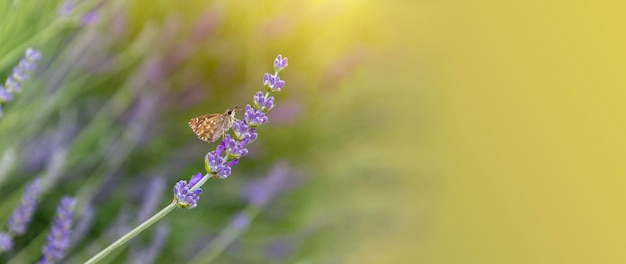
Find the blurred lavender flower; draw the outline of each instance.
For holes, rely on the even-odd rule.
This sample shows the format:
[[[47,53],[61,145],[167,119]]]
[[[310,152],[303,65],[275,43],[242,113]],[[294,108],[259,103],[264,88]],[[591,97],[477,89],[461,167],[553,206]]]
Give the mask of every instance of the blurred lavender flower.
[[[76,245],[87,235],[88,231],[92,228],[94,221],[95,217],[94,206],[88,203],[83,206],[82,212],[76,212],[79,216],[73,229],[70,240],[70,247],[74,247]]]
[[[141,264],[155,263],[155,261],[164,246],[170,231],[170,226],[164,223],[159,225],[154,235],[150,244],[147,248],[140,250],[131,252],[128,263]]]
[[[161,200],[163,191],[166,186],[166,182],[165,178],[161,177],[156,177],[151,179],[145,189],[143,189],[143,201],[140,207],[137,218],[137,222],[142,222],[148,219],[156,210]]]
[[[75,1],[73,0],[65,0],[61,5],[58,10],[57,12],[60,17],[65,18],[69,18],[71,14],[75,7]]]
[[[81,25],[85,26],[97,23],[100,19],[100,11],[99,9],[95,9],[95,10],[89,12],[84,15],[81,19]]]
[[[14,93],[20,92],[22,87],[23,83],[30,78],[30,75],[34,69],[37,61],[41,58],[41,54],[37,50],[30,48],[28,48],[25,53],[25,57],[21,59],[18,65],[13,68],[12,75],[6,80],[5,85],[9,92]]]
[[[57,208],[57,213],[53,224],[47,237],[48,242],[42,249],[43,256],[39,263],[43,264],[54,263],[59,263],[64,257],[67,249],[68,249],[70,241],[70,230],[72,225],[73,215],[72,211],[75,203],[75,199],[68,197],[63,197],[60,202]]]
[[[197,206],[197,202],[199,199],[199,195],[203,191],[199,188],[193,191],[189,190],[203,177],[201,173],[196,173],[198,174],[192,176],[190,180],[189,184],[184,180],[179,181],[174,187],[174,200],[179,208],[183,208],[192,209]]]
[[[26,230],[27,224],[31,221],[33,213],[38,203],[38,201],[41,191],[41,186],[40,179],[37,178],[27,185],[23,194],[19,205],[13,212],[8,222],[9,229],[11,233],[18,234],[24,234]]]
[[[14,67],[11,75],[6,80],[4,86],[0,85],[0,118],[3,114],[1,103],[11,101],[13,98],[13,93],[19,93],[21,90],[24,82],[30,78],[30,75],[34,69],[37,61],[41,58],[41,54],[37,50],[30,48],[28,48],[25,53],[25,55],[20,61],[17,66]]]
[[[4,233],[0,233],[0,252],[4,251],[8,251],[12,249],[13,245],[12,237],[8,234]]]
[[[3,102],[7,102],[12,100],[13,98],[13,96],[11,92],[10,92],[5,88],[1,85],[0,86],[0,103]]]
[[[296,247],[294,241],[287,239],[282,239],[269,243],[265,248],[265,252],[268,258],[275,260],[283,259],[293,253]]]
[[[240,213],[235,214],[231,219],[230,223],[231,227],[237,230],[242,230],[248,227],[250,223],[250,216],[244,212],[240,212]]]
[[[296,183],[297,177],[294,178],[286,162],[278,162],[272,169],[267,175],[267,176],[258,180],[251,182],[242,189],[242,196],[253,205],[262,207],[268,204],[275,196],[288,189],[293,187]]]

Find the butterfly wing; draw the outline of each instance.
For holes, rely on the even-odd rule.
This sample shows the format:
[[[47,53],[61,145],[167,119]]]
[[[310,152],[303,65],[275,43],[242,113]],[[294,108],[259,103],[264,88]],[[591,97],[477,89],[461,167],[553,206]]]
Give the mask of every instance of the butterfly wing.
[[[211,143],[215,141],[223,134],[223,130],[222,126],[223,122],[223,114],[209,114],[193,118],[189,121],[189,125],[194,133],[198,136],[198,138],[204,141]]]

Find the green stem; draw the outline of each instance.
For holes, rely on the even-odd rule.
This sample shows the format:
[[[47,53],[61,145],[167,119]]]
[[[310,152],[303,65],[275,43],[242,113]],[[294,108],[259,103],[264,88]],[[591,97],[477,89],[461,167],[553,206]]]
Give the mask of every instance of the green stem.
[[[176,208],[175,202],[173,202],[167,206],[160,211],[156,214],[134,229],[104,249],[87,261],[86,260],[85,264],[92,264],[96,263],[101,260],[109,254],[114,250],[123,245],[131,239],[140,233],[148,227],[155,223]]]

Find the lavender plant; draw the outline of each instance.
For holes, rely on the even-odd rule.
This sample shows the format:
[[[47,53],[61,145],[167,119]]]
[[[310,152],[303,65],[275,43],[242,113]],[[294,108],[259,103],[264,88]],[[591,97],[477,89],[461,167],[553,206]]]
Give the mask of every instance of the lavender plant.
[[[73,213],[72,211],[75,203],[75,199],[68,197],[63,197],[60,202],[57,208],[57,213],[53,224],[47,237],[47,244],[42,249],[43,256],[39,262],[41,264],[48,264],[59,263],[64,257],[67,250],[70,245],[70,235],[73,219]]]
[[[5,81],[4,86],[0,85],[0,118],[3,114],[2,104],[13,100],[15,94],[20,93],[22,89],[23,84],[29,79],[36,66],[37,61],[40,60],[41,56],[40,52],[32,48],[28,48],[25,52],[24,56],[17,65],[13,68],[12,73]]]
[[[41,192],[41,182],[39,179],[35,179],[26,186],[19,204],[13,212],[8,222],[9,229],[7,233],[0,233],[0,252],[4,251],[8,251],[12,249],[12,238],[17,235],[21,235],[25,233],[28,225],[32,219],[33,213],[38,203]]]
[[[245,146],[257,139],[256,129],[269,120],[265,113],[274,108],[274,99],[273,94],[280,91],[284,86],[285,82],[279,78],[279,73],[287,67],[288,59],[279,54],[274,61],[274,74],[264,73],[263,83],[266,88],[265,92],[259,91],[253,96],[253,105],[246,104],[243,120],[236,120],[233,125],[234,137],[226,134],[216,149],[205,155],[205,168],[207,172],[204,176],[200,173],[192,176],[189,182],[182,180],[176,183],[173,189],[174,195],[174,201],[153,216],[85,262],[86,264],[96,263],[140,233],[176,208],[192,209],[196,207],[202,191],[201,187],[209,178],[225,179],[231,174],[233,166],[237,165],[240,158],[249,153]]]

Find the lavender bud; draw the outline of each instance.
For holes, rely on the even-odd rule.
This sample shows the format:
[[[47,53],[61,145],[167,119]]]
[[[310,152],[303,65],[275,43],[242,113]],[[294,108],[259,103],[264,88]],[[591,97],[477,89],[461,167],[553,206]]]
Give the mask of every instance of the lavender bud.
[[[35,62],[41,59],[41,53],[38,51],[32,48],[28,48],[25,52],[25,58],[30,62]]]
[[[64,257],[70,243],[70,234],[73,218],[73,212],[72,212],[75,202],[74,198],[68,197],[63,197],[60,202],[57,208],[57,213],[53,224],[47,237],[47,243],[42,250],[43,256],[39,263],[59,263]]]
[[[7,90],[6,88],[1,85],[0,86],[0,103],[5,102],[11,101],[13,98],[13,97],[12,93]]]
[[[8,234],[4,233],[0,233],[0,252],[12,250],[13,244],[12,237]]]
[[[286,57],[284,58],[279,54],[274,61],[274,67],[275,71],[279,72],[286,68],[288,64],[288,60]]]
[[[41,57],[41,55],[38,51],[31,48],[28,48],[25,52],[25,56],[20,61],[17,66],[14,67],[11,75],[5,82],[5,86],[8,91],[12,93],[16,93],[21,91],[24,82],[30,78],[30,73],[35,69],[36,63]]]
[[[267,117],[263,112],[259,110],[255,110],[248,104],[245,109],[244,118],[246,122],[246,124],[252,128],[256,127],[268,121]]]
[[[269,95],[266,99],[266,96],[261,92],[257,92],[254,97],[254,102],[255,108],[263,111],[266,112],[272,109],[274,105],[274,97]]]
[[[12,233],[19,234],[24,234],[26,230],[27,224],[31,221],[33,213],[37,205],[41,190],[41,185],[39,179],[35,179],[25,187],[25,190],[21,198],[20,204],[18,206],[13,212],[8,222],[9,229]]]
[[[233,124],[233,130],[237,139],[237,140],[244,141],[244,140],[249,143],[257,139],[258,135],[255,131],[254,129],[249,128],[243,120],[236,120]]]
[[[239,142],[234,139],[231,138],[230,135],[226,135],[224,138],[223,142],[225,142],[226,148],[226,152],[231,159],[234,158],[238,158],[248,153],[248,151],[245,147],[245,141],[241,141]]]
[[[278,75],[273,75],[266,73],[265,74],[263,80],[264,84],[270,88],[270,91],[275,92],[279,92],[284,86],[285,82],[279,79]]]
[[[201,194],[202,190],[199,188],[193,191],[190,190],[193,185],[189,184],[184,179],[175,184],[174,189],[174,200],[179,208],[191,209],[195,208],[200,197],[198,196]],[[201,179],[202,178],[201,174],[199,173],[195,175],[189,181],[195,184],[199,181],[198,176],[199,174]]]

